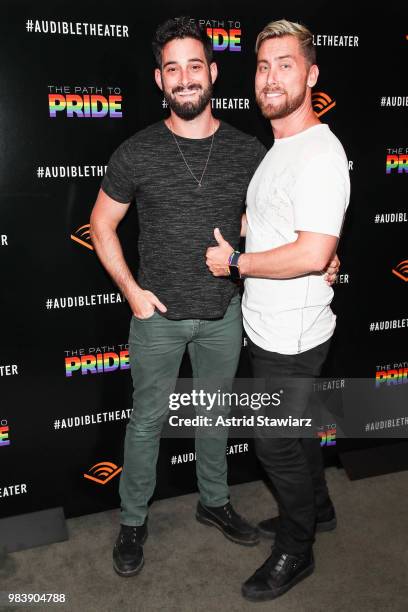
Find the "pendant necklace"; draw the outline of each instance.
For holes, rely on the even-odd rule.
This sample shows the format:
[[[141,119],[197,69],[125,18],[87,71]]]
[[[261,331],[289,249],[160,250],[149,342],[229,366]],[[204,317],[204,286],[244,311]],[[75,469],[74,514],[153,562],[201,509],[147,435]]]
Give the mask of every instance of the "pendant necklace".
[[[208,165],[211,155],[213,146],[215,131],[214,129],[212,136],[209,150],[206,162],[200,178],[200,179],[197,178],[191,169],[184,155],[178,142],[175,134],[173,130],[173,125],[170,117],[169,119],[171,128],[170,130],[175,142],[179,152],[189,172],[200,188],[202,185],[202,181]]]

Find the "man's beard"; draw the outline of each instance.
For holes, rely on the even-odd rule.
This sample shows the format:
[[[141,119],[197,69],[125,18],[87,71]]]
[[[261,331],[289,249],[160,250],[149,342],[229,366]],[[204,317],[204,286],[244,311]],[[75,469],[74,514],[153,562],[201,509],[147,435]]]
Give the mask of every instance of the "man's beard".
[[[207,88],[203,89],[201,85],[196,84],[192,84],[184,88],[181,85],[172,89],[171,93],[164,91],[164,96],[171,110],[180,118],[188,121],[193,119],[202,113],[211,99],[213,91],[213,87],[210,81]],[[188,102],[182,103],[175,99],[174,95],[179,92],[186,91],[186,90],[197,91],[201,92],[197,102]]]
[[[261,93],[256,95],[256,100],[264,117],[270,120],[277,119],[281,119],[287,117],[300,107],[305,100],[307,89],[305,84],[304,90],[292,99],[288,99],[286,92],[281,89],[264,88]],[[266,93],[279,92],[283,92],[286,96],[284,101],[279,105],[275,105],[267,103],[265,105],[262,95]]]

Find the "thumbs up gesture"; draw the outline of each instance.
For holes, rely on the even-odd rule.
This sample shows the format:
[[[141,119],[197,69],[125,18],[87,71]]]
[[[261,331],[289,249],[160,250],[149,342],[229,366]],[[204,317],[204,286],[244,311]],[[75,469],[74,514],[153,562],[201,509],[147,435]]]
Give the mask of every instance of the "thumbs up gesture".
[[[229,258],[234,249],[223,237],[219,229],[215,227],[214,232],[214,237],[217,243],[217,246],[208,248],[206,252],[206,264],[211,272],[215,276],[229,276],[230,274],[228,264]]]

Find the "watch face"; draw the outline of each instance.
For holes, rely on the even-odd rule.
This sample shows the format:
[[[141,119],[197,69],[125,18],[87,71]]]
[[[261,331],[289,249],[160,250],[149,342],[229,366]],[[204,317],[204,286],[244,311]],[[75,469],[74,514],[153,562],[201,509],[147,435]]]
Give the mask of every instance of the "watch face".
[[[241,278],[240,275],[239,271],[238,266],[229,265],[230,275],[232,279],[233,280],[238,280]]]

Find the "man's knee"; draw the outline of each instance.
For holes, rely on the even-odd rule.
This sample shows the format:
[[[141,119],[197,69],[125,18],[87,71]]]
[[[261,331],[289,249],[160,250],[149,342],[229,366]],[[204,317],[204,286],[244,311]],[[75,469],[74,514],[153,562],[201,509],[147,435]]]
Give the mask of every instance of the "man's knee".
[[[299,449],[299,441],[295,438],[270,437],[263,433],[257,435],[255,439],[255,444],[256,452],[259,458],[269,461],[273,460],[274,462],[279,463],[283,460],[284,461],[290,460],[293,456],[297,456]]]
[[[155,435],[160,434],[167,416],[167,411],[161,414],[143,413],[134,408],[129,422],[127,426],[127,432],[133,435],[138,434]]]

